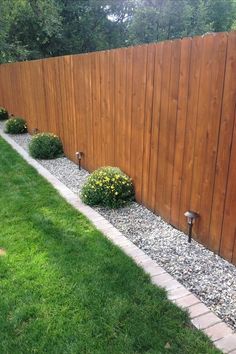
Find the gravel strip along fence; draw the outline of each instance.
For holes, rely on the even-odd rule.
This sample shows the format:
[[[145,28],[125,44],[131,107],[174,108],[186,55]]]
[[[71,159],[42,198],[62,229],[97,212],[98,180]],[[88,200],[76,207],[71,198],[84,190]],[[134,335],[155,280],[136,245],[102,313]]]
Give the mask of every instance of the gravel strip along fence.
[[[140,248],[193,293],[223,320],[236,331],[236,267],[228,262],[224,260],[193,240],[190,245],[187,241],[187,237],[184,233],[177,230],[163,220],[161,217],[154,214],[146,208],[136,203],[131,203],[130,205],[120,209],[114,210],[98,207],[94,208],[135,244]],[[78,194],[89,173],[84,170],[79,171],[78,166],[64,157],[53,160],[37,160],[68,187],[74,192]],[[28,143],[32,137],[28,134],[10,136],[21,146],[27,150]],[[0,129],[4,126],[0,121]]]

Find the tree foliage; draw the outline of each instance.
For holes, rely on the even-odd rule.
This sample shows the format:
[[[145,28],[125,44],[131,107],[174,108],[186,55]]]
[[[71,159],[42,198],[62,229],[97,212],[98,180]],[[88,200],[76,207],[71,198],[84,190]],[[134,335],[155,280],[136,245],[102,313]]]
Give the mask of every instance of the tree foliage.
[[[86,52],[125,46],[201,34],[211,31],[228,31],[236,28],[236,0],[109,0],[0,0],[0,62],[41,58],[60,55]]]

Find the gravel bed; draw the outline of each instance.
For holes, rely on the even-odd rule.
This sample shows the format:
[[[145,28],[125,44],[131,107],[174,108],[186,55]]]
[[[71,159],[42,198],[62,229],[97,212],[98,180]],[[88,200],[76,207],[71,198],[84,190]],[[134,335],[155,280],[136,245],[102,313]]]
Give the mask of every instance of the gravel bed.
[[[236,267],[215,254],[193,240],[190,245],[187,241],[187,237],[184,233],[177,230],[167,223],[159,216],[155,215],[145,207],[136,203],[132,203],[128,206],[117,210],[111,210],[106,208],[96,207],[95,209],[100,213],[108,220],[128,238],[172,275],[187,288],[194,293],[214,312],[231,327],[236,331]],[[54,160],[37,160],[74,192],[78,194],[89,173],[84,170],[79,171],[77,165],[64,157]],[[29,134],[11,136],[17,143],[27,150],[27,145],[31,138]],[[0,128],[4,125],[0,121]]]

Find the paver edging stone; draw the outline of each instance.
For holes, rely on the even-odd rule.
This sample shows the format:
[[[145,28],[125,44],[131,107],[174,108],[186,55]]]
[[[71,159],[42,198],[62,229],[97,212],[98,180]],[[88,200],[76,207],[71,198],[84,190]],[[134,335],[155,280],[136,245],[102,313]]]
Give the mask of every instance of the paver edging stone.
[[[223,351],[223,353],[230,353],[232,354],[236,352],[236,333],[220,319],[194,295],[147,255],[129,240],[107,220],[100,214],[90,207],[82,203],[79,197],[60,181],[38,162],[34,159],[10,137],[0,129],[0,136],[7,142],[32,166],[37,170],[37,172],[53,185],[53,186],[61,195],[70,204],[88,218],[96,228],[102,232],[109,240],[119,247],[130,257],[134,260],[136,264],[144,270],[151,278],[152,283],[166,290],[169,300],[179,306],[188,310],[193,325],[197,328],[202,328],[203,332],[210,337],[216,347]],[[196,315],[195,309],[197,305],[204,305],[209,311],[206,310]],[[222,336],[220,339],[219,328],[220,325],[222,329]],[[208,317],[210,318],[209,325],[206,322]]]

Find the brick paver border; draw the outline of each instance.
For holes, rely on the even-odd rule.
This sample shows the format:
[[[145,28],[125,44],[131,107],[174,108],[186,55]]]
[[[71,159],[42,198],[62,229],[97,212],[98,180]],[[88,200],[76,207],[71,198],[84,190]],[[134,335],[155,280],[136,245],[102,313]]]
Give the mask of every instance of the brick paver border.
[[[166,290],[169,299],[180,307],[188,311],[192,322],[195,327],[202,330],[213,342],[216,347],[226,353],[236,354],[236,333],[233,333],[232,329],[228,326],[218,317],[194,295],[168,273],[140,249],[135,245],[101,215],[90,207],[82,203],[78,195],[74,193],[54,176],[50,172],[34,159],[30,157],[28,153],[14,141],[11,137],[7,135],[0,129],[0,136],[7,142],[32,166],[36,169],[38,173],[51,183],[54,187],[66,200],[70,204],[89,219],[95,227],[99,230],[110,240],[121,249],[130,257],[150,276],[152,283]]]

